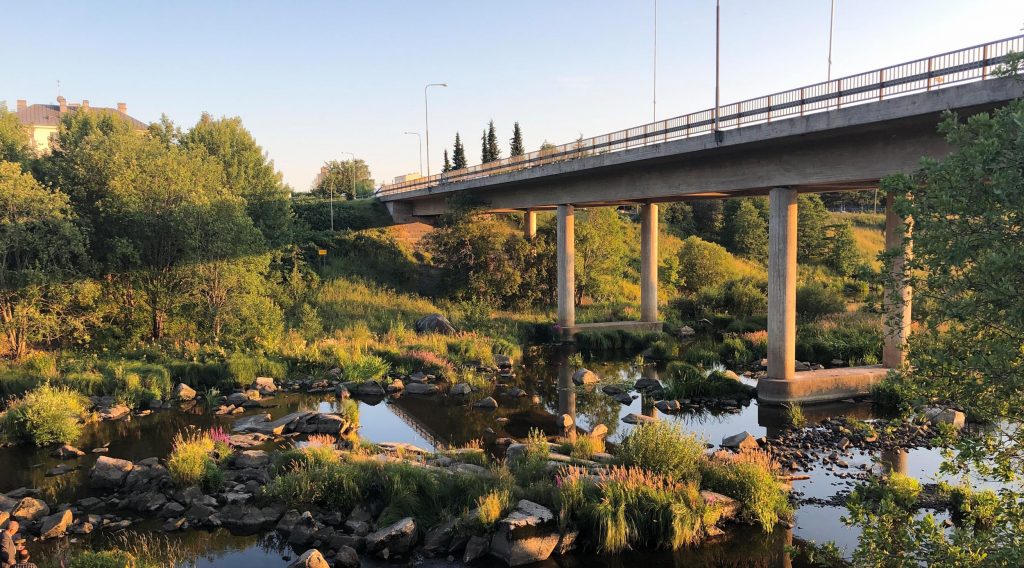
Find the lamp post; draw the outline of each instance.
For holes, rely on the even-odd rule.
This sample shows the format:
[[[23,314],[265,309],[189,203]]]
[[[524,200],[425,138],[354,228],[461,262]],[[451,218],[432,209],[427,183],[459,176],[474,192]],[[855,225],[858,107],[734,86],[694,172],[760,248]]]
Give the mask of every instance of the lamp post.
[[[715,107],[714,130],[718,133],[720,124],[719,120],[720,110],[720,0],[716,0],[716,33],[715,37],[716,41],[715,84]]]
[[[424,90],[425,124],[426,148],[427,157],[426,161],[427,165],[427,176],[429,180],[430,174],[429,136],[429,121],[428,104],[427,91],[429,87],[433,86],[448,87],[447,83],[432,83],[425,85]]]
[[[419,173],[421,177],[423,174],[423,168],[422,145],[422,136],[417,132],[411,132],[407,131],[403,134],[410,135],[416,135],[419,140]]]
[[[654,0],[654,9],[653,52],[653,71],[652,94],[652,122],[656,122],[656,105],[657,83],[657,25],[658,1]]]
[[[835,0],[832,0],[831,4],[830,15],[829,40],[828,53],[828,64],[827,81],[831,81],[832,53],[834,20],[835,4]]]

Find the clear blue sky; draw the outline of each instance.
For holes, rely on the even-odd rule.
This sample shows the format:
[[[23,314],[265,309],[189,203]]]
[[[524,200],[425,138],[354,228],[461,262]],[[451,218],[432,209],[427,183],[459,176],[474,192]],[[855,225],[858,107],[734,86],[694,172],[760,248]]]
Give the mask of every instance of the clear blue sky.
[[[447,81],[449,89],[431,88],[431,143],[433,171],[440,170],[442,148],[451,146],[456,130],[462,133],[470,163],[479,162],[479,136],[487,121],[494,118],[505,155],[513,121],[521,122],[528,150],[536,149],[544,140],[561,143],[651,121],[653,0],[605,1],[592,0],[495,2],[445,1],[178,1],[28,2],[21,0],[0,3],[0,100],[28,99],[31,104],[55,101],[57,79],[67,100],[108,107],[126,101],[130,115],[149,123],[165,113],[185,128],[195,123],[201,112],[240,117],[295,189],[306,190],[322,162],[352,152],[369,163],[377,182],[419,169],[416,138],[402,133],[424,129],[423,85]],[[1021,33],[1024,22],[1024,2],[1017,0],[837,0],[832,76],[840,76]],[[730,102],[825,79],[829,0],[722,0],[722,103]],[[714,106],[714,0],[658,0],[658,117],[663,118]]]

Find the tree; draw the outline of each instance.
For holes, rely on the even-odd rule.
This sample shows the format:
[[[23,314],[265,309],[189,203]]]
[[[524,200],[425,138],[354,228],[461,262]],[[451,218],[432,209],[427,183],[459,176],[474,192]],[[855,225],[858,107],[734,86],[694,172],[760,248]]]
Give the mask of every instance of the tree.
[[[683,290],[690,292],[694,292],[703,287],[722,283],[736,276],[737,271],[735,259],[725,248],[717,244],[706,241],[696,236],[691,236],[683,240],[679,253],[679,269]]]
[[[805,263],[821,264],[825,261],[829,248],[827,229],[831,222],[831,216],[820,197],[814,194],[803,194],[798,196],[798,216],[797,249],[798,262]]]
[[[838,274],[845,277],[853,274],[862,263],[862,259],[854,236],[851,224],[847,220],[832,227],[829,242],[829,251],[825,263]]]
[[[724,238],[728,248],[736,254],[760,261],[766,261],[768,253],[768,224],[751,199],[736,200],[737,204],[736,208],[728,218],[726,223]]]
[[[721,233],[724,226],[724,204],[722,200],[702,200],[691,203],[694,234],[707,241],[714,242],[720,242],[722,237]]]
[[[85,255],[83,234],[75,224],[69,198],[62,193],[45,189],[17,163],[0,161],[0,354],[7,354],[16,358],[23,356],[34,342],[55,339],[68,330],[63,321],[63,312],[68,304],[67,296],[58,289],[64,279],[76,273]]]
[[[522,137],[522,133],[518,122],[514,122],[513,135],[510,141],[510,156],[515,157],[525,155],[525,150]]]
[[[443,162],[442,173],[446,173],[452,170],[452,165],[449,158],[448,150],[446,148],[443,153]]]
[[[484,130],[482,137],[482,163],[487,163],[499,160],[501,153],[498,143],[496,132],[493,120],[491,120],[488,125],[487,129]]]
[[[461,141],[459,133],[457,131],[454,144],[452,163],[452,170],[454,171],[466,168],[468,165],[464,147]]]
[[[627,255],[629,248],[626,240],[632,238],[630,227],[613,207],[587,209],[576,226],[576,300],[579,304],[586,295],[599,301],[615,299],[622,293],[621,281],[628,268]]]
[[[20,122],[15,113],[8,111],[5,105],[0,104],[0,161],[26,163],[34,154],[30,136],[27,130]]]
[[[204,113],[197,124],[187,133],[181,137],[181,145],[187,149],[202,148],[222,164],[228,189],[245,200],[247,212],[266,240],[275,247],[288,242],[291,228],[291,213],[289,192],[283,183],[281,174],[274,169],[273,162],[268,159],[265,152],[257,143],[238,117],[214,119],[208,114]]]
[[[317,183],[312,189],[311,193],[319,197],[328,197],[333,194],[336,198],[344,196],[348,199],[354,199],[358,197],[366,197],[372,195],[375,183],[371,176],[369,167],[362,159],[339,161],[334,160],[324,163],[324,171]]]

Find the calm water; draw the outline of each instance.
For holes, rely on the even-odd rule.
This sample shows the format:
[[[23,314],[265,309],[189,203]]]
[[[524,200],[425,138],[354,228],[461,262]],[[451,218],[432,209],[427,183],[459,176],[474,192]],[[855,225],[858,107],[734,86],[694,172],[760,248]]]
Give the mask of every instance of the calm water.
[[[476,394],[461,402],[455,398],[405,396],[375,403],[360,402],[360,436],[373,442],[407,442],[427,449],[463,445],[478,438],[489,442],[504,436],[523,438],[534,426],[556,434],[555,418],[564,412],[574,416],[579,426],[588,429],[599,422],[608,426],[612,442],[622,438],[633,427],[620,421],[628,413],[658,414],[649,401],[637,396],[629,406],[621,404],[599,390],[603,384],[631,385],[639,376],[658,377],[655,366],[638,367],[623,362],[589,362],[587,366],[603,377],[600,385],[573,386],[565,355],[541,349],[526,357],[515,378],[505,382],[529,392],[530,396],[514,398],[495,393],[500,406],[495,412],[473,409],[472,402],[486,395]],[[857,532],[841,523],[844,507],[804,505],[797,508],[795,527],[791,530],[778,529],[768,536],[755,529],[743,528],[722,539],[696,549],[677,552],[633,553],[610,558],[580,555],[549,561],[549,566],[577,566],[624,567],[644,564],[655,567],[682,566],[791,566],[785,547],[795,541],[835,542],[849,550],[856,544]],[[236,418],[177,411],[166,411],[125,421],[90,424],[77,446],[88,453],[94,447],[109,445],[109,456],[133,460],[169,455],[174,434],[190,426],[206,428],[219,424],[227,430]],[[39,488],[48,503],[65,503],[88,495],[87,472],[97,457],[92,453],[74,462],[81,468],[63,476],[45,477],[45,472],[60,462],[44,450],[19,447],[0,449],[0,492],[25,486]],[[193,531],[169,536],[195,560],[182,566],[271,567],[287,565],[286,556],[295,554],[279,544],[273,535],[238,537],[223,531],[212,533]],[[877,460],[924,481],[934,480],[941,458],[939,451],[922,449],[881,455],[854,453],[848,469],[818,468],[809,472],[811,480],[794,482],[794,490],[805,497],[827,498],[852,487],[854,482],[842,476]],[[732,413],[688,412],[661,418],[679,422],[684,428],[713,443],[745,430],[758,437],[770,434],[784,422],[778,410],[753,403]],[[274,419],[299,410],[332,411],[338,403],[332,396],[285,394],[264,401]],[[864,419],[873,417],[869,403],[808,407],[804,409],[810,423],[831,416],[845,415]]]

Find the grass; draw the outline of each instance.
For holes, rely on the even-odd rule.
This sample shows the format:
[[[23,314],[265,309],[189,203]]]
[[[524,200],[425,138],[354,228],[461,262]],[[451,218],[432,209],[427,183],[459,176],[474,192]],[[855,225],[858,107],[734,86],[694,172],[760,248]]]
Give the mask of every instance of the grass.
[[[510,505],[510,498],[508,490],[492,490],[477,499],[477,519],[484,528],[490,530],[502,517],[502,513]]]
[[[860,312],[851,312],[830,315],[800,326],[797,333],[797,358],[802,361],[828,363],[835,359],[841,360],[850,365],[875,364],[880,360],[883,340],[881,316]]]
[[[58,443],[73,443],[81,436],[82,424],[89,402],[83,395],[66,386],[51,386],[48,382],[44,384],[26,393],[22,398],[13,400],[5,411],[0,414],[0,431],[5,439],[42,446]]]
[[[780,486],[776,473],[779,467],[767,452],[756,450],[739,454],[720,452],[713,457],[702,462],[701,473],[702,487],[736,499],[742,504],[741,519],[759,524],[765,532],[770,532],[780,520],[789,519],[792,515],[792,508],[785,492]]]
[[[371,355],[364,355],[359,357],[344,366],[344,375],[347,380],[359,382],[378,381],[384,378],[390,370],[391,366],[387,361],[380,357]]]
[[[226,444],[215,442],[210,433],[191,430],[184,433],[178,432],[174,438],[172,450],[167,462],[167,468],[173,481],[180,487],[201,486],[206,490],[214,489],[223,483],[223,474],[214,455],[215,450],[222,455],[226,455],[227,451]]]
[[[708,372],[693,365],[677,361],[669,364],[665,372],[666,398],[678,400],[698,397],[719,398],[725,398],[741,396],[752,397],[754,393],[754,389],[730,375],[718,370]]]
[[[683,432],[680,426],[662,421],[641,424],[633,429],[621,442],[615,454],[619,463],[626,466],[642,467],[656,474],[668,476],[675,479],[696,481],[700,479],[699,465],[704,457],[704,443],[691,434]]]
[[[867,504],[873,506],[879,506],[884,502],[889,502],[903,510],[909,510],[915,506],[922,489],[920,482],[916,479],[910,476],[896,472],[892,472],[885,478],[876,477],[871,479],[866,483],[856,486],[849,499],[859,504]]]
[[[793,428],[803,428],[807,423],[801,403],[794,402],[785,405],[785,410],[787,421]]]

